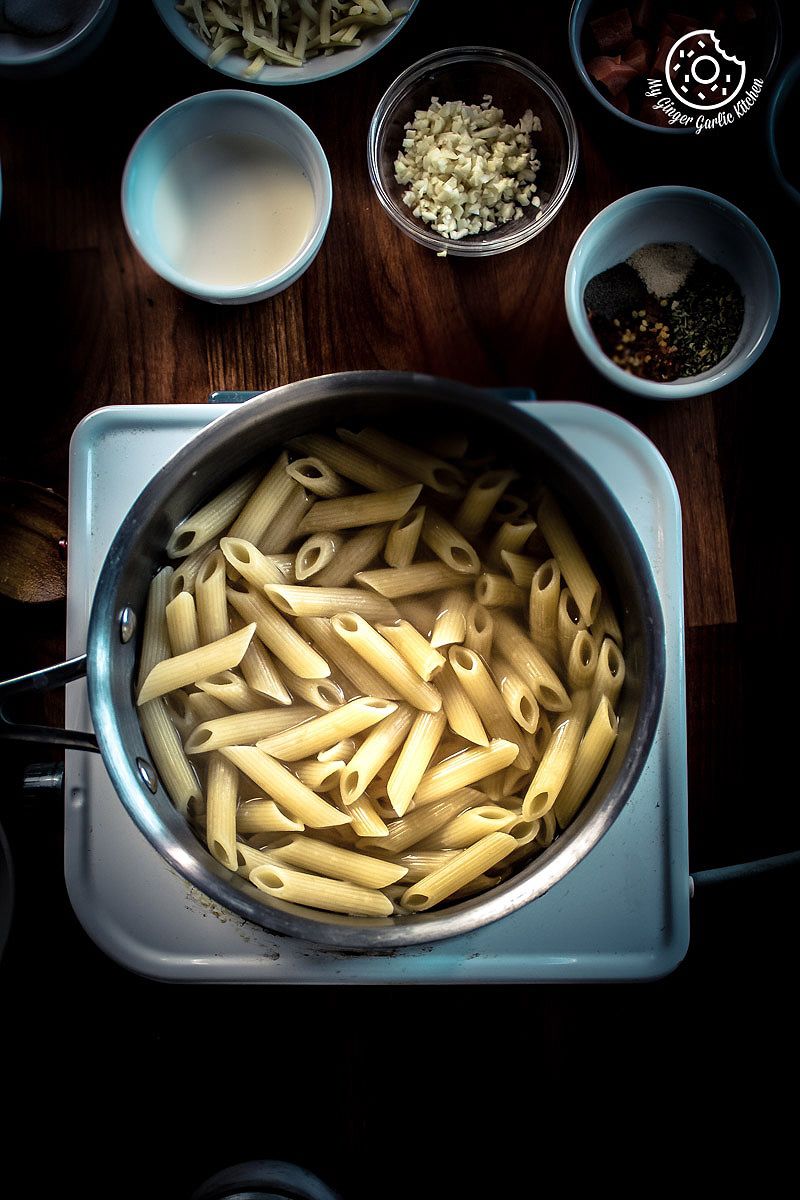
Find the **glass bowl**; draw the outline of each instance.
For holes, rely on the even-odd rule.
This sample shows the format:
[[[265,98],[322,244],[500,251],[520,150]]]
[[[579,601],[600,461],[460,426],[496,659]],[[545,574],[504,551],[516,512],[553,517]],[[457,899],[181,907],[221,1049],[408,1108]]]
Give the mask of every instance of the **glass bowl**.
[[[371,122],[368,139],[368,163],[370,176],[380,203],[394,222],[411,238],[434,251],[462,257],[484,257],[516,249],[542,232],[558,213],[575,178],[578,154],[577,132],[573,116],[561,91],[543,71],[522,57],[500,49],[468,46],[438,51],[408,68],[392,83],[381,100]],[[454,240],[444,237],[415,217],[401,199],[406,187],[395,182],[394,163],[404,137],[404,127],[418,109],[428,109],[432,97],[478,104],[489,94],[511,124],[516,124],[528,108],[541,119],[542,129],[531,136],[541,165],[535,181],[541,207],[525,209],[523,216],[489,231]]]

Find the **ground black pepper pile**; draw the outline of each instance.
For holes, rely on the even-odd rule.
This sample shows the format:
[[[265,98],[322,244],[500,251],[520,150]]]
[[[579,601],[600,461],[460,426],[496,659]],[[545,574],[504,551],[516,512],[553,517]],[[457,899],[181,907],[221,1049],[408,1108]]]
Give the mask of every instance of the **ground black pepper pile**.
[[[637,251],[627,263],[621,263],[594,277],[585,288],[584,301],[591,325],[603,350],[616,365],[642,378],[662,382],[693,376],[712,368],[732,350],[743,325],[744,302],[738,285],[725,269],[702,258],[691,247],[674,244],[652,245]],[[676,288],[667,294],[650,292],[643,278],[671,280],[664,289]]]

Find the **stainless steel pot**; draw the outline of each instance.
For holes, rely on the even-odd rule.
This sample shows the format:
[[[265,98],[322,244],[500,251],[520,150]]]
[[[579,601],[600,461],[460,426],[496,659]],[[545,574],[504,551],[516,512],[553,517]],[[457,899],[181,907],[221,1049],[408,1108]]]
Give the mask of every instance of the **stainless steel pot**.
[[[168,462],[143,491],[125,519],[107,555],[96,589],[88,633],[86,663],[91,712],[98,746],[116,790],[135,823],[164,858],[193,885],[220,904],[271,931],[346,950],[383,950],[455,936],[498,919],[543,895],[592,850],[626,804],[648,755],[662,704],[665,672],[664,620],[650,566],[630,520],[596,473],[542,423],[488,392],[423,375],[386,372],[352,372],[306,380],[260,395],[206,428]],[[232,875],[206,852],[158,782],[139,726],[133,694],[138,639],[150,577],[165,562],[164,549],[174,525],[227,484],[256,457],[265,457],[302,432],[325,430],[349,422],[388,423],[420,433],[438,428],[463,429],[494,445],[527,477],[545,482],[559,498],[611,590],[623,625],[627,674],[620,702],[620,736],[591,798],[574,822],[545,852],[492,891],[439,912],[381,919],[350,918],[314,912],[259,895],[246,880]],[[34,688],[75,677],[85,665],[79,659],[12,685]],[[92,748],[85,735],[66,735],[69,744]],[[63,732],[48,731],[46,741],[64,740]],[[21,735],[36,739],[38,731],[25,729]],[[6,697],[0,684],[0,709]]]

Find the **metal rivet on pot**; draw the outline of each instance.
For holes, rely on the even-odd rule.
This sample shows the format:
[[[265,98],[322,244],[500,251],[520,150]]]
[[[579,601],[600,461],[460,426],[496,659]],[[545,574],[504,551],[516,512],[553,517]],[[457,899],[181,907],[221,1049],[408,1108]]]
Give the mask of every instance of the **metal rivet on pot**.
[[[126,606],[120,613],[119,623],[121,642],[126,643],[131,640],[136,628],[136,617],[135,613],[130,607]]]
[[[155,771],[151,764],[142,758],[137,757],[136,764],[140,775],[143,781],[152,793],[157,792],[158,780]]]

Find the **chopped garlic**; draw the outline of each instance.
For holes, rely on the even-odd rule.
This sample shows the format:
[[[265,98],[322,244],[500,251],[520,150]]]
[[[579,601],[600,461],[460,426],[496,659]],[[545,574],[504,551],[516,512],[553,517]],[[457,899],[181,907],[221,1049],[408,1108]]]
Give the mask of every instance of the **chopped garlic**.
[[[541,207],[534,180],[541,165],[531,144],[530,132],[541,131],[541,121],[528,109],[515,127],[507,123],[502,109],[492,106],[492,96],[485,96],[481,105],[469,105],[459,101],[441,102],[433,96],[428,110],[417,110],[412,121],[407,122],[402,147],[395,161],[396,182],[408,187],[401,198],[414,214],[447,239],[457,240],[472,234],[488,231],[510,221],[522,218],[526,207]]]

